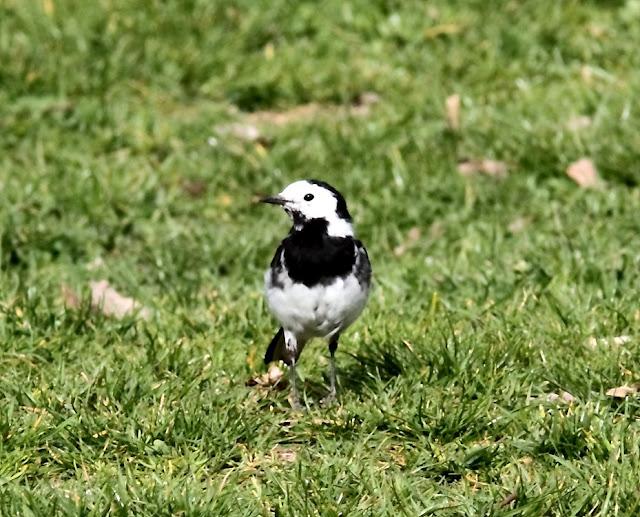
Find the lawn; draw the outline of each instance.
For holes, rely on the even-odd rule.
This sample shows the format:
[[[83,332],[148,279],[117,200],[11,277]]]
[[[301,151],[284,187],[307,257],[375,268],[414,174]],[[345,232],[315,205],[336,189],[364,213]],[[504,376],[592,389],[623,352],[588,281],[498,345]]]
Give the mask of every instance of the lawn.
[[[262,1],[2,0],[0,14],[0,515],[637,515],[640,511],[640,398],[634,393],[640,372],[640,1],[361,0],[314,2]],[[339,403],[326,409],[317,402],[326,394],[328,351],[320,342],[305,349],[300,366],[307,411],[291,411],[284,390],[245,385],[265,371],[261,356],[277,327],[262,298],[262,275],[289,223],[280,210],[255,204],[255,195],[276,192],[300,177],[325,179],[343,192],[373,264],[375,287],[364,315],[343,338],[338,353]],[[147,310],[118,318],[91,304],[90,282],[103,281]],[[581,158],[591,159],[599,178],[587,189],[566,175],[568,166]],[[626,385],[628,396],[606,394]]]

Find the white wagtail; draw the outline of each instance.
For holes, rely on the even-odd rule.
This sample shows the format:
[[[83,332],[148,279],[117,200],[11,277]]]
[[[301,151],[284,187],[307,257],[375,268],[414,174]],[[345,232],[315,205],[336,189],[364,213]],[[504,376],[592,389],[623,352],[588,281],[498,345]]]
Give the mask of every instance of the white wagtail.
[[[330,353],[330,390],[327,400],[334,401],[336,394],[335,354],[340,334],[358,318],[365,306],[368,296],[371,277],[371,267],[365,246],[355,238],[350,216],[343,196],[333,187],[325,182],[316,180],[301,180],[288,185],[279,195],[262,199],[263,202],[282,206],[293,222],[289,235],[281,242],[265,275],[266,297],[269,307],[278,320],[281,326],[269,345],[264,358],[265,363],[277,360],[283,360],[290,368],[291,398],[292,407],[300,407],[296,381],[295,366],[306,343],[315,336],[327,339]]]

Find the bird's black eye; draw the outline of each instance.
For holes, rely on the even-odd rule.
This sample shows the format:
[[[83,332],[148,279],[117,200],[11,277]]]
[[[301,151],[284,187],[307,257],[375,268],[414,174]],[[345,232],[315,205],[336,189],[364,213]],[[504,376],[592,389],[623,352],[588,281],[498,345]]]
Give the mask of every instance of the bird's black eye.
[[[304,196],[304,200],[306,201],[310,201],[314,199],[314,195],[310,193]]]

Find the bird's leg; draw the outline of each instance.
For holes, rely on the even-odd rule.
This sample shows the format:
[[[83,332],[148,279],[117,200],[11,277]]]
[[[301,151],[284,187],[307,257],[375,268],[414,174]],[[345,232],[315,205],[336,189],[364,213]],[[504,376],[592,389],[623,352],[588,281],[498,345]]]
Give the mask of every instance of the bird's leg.
[[[294,410],[302,409],[297,386],[296,361],[298,356],[298,341],[295,335],[291,332],[285,330],[285,346],[287,350],[287,355],[290,357],[289,368],[290,396],[289,397],[291,405]]]
[[[338,335],[332,337],[329,343],[330,359],[329,369],[329,373],[330,387],[328,396],[325,399],[325,401],[330,403],[335,402],[337,393],[336,386],[336,375],[335,354],[338,344]]]
[[[291,386],[289,399],[293,410],[297,410],[302,409],[302,405],[301,405],[298,391],[297,384],[296,363],[294,358],[289,366],[289,374],[290,386]]]

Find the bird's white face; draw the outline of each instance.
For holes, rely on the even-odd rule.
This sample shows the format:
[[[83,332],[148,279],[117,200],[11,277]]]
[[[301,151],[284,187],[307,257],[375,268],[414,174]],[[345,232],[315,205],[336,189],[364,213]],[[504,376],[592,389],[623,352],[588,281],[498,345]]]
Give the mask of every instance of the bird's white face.
[[[300,180],[289,185],[277,196],[266,198],[262,201],[269,203],[281,205],[285,211],[292,219],[296,227],[306,220],[317,219],[326,219],[328,223],[328,234],[335,236],[344,236],[353,235],[353,229],[343,199],[342,204],[347,217],[341,212],[338,199],[332,191],[320,185],[304,180]]]
[[[306,219],[324,218],[329,220],[336,215],[337,205],[337,200],[333,193],[323,187],[311,183],[307,181],[301,180],[288,185],[278,196],[286,202],[283,206],[284,210],[291,216],[295,212],[300,214]]]

